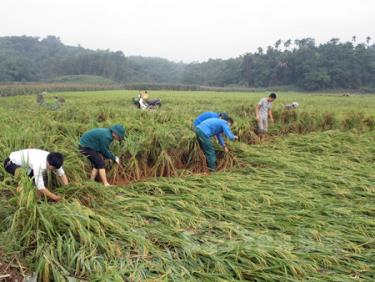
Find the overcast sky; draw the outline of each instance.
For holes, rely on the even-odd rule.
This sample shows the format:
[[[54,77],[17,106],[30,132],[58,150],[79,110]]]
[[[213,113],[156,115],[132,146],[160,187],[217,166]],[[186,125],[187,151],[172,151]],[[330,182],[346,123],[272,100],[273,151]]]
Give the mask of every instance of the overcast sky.
[[[177,61],[203,61],[209,58],[223,58],[236,57],[247,52],[253,52],[260,46],[265,47],[273,44],[278,39],[300,39],[304,37],[313,37],[320,43],[335,37],[349,41],[355,34],[359,41],[365,41],[366,36],[371,36],[375,42],[375,0],[205,0],[0,0],[0,36],[25,35],[44,37],[48,35],[57,35],[65,44],[94,49],[109,49],[114,51],[121,50],[126,55],[158,56]]]

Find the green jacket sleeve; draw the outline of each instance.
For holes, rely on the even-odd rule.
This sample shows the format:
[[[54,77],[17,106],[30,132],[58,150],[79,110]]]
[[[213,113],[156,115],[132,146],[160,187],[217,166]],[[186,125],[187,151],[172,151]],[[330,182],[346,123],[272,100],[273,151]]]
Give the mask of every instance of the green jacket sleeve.
[[[103,142],[100,142],[100,151],[104,156],[104,157],[108,159],[115,160],[115,156],[109,149],[110,142],[106,141],[108,140],[103,140]]]

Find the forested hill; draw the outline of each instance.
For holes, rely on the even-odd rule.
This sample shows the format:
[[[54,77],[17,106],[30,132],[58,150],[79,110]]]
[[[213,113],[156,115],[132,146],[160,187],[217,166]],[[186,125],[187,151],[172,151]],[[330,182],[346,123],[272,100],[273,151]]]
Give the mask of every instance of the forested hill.
[[[316,45],[314,39],[308,38],[297,40],[278,41],[273,45],[264,50],[260,47],[257,52],[245,54],[235,58],[225,60],[213,59],[200,63],[176,63],[160,58],[151,58],[126,56],[120,51],[113,52],[108,50],[91,50],[80,47],[67,46],[62,43],[58,37],[50,36],[42,39],[34,37],[23,36],[19,37],[0,37],[0,81],[40,81],[52,80],[56,77],[66,75],[93,75],[102,76],[123,83],[151,83],[192,84],[212,86],[240,86],[255,87],[296,86],[305,90],[375,88],[375,46],[368,37],[365,42],[358,42],[354,36],[352,42],[341,42],[337,39],[333,39],[323,44]]]

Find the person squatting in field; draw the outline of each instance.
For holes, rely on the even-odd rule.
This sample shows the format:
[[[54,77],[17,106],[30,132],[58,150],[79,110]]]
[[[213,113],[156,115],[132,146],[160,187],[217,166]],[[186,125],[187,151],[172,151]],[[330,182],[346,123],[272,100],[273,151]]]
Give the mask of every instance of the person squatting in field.
[[[140,93],[139,96],[139,101],[138,101],[140,109],[144,110],[148,108],[147,100],[149,97],[147,91],[144,91],[144,93]]]
[[[161,107],[161,99],[157,99],[149,100],[149,95],[147,91],[146,90],[142,93],[140,92],[138,96],[138,99],[137,104],[140,109],[144,110],[149,109],[153,109],[157,107]]]
[[[95,180],[98,175],[105,186],[110,186],[107,179],[105,168],[105,163],[104,159],[110,159],[118,164],[119,164],[119,158],[114,155],[109,149],[109,147],[113,140],[121,141],[124,140],[125,134],[125,128],[121,124],[117,124],[107,128],[96,128],[88,131],[83,134],[80,140],[79,147],[79,151],[91,162],[92,166],[93,166],[90,179]]]
[[[4,167],[7,172],[14,176],[18,168],[28,168],[28,176],[33,179],[36,186],[38,190],[38,196],[45,196],[50,199],[57,202],[62,199],[60,196],[56,195],[47,189],[45,184],[48,180],[47,174],[47,170],[53,171],[60,177],[63,184],[68,186],[68,180],[62,167],[64,160],[63,154],[56,152],[48,152],[43,150],[35,149],[26,149],[24,150],[16,151],[11,153],[8,158],[4,160]]]
[[[297,102],[293,102],[293,103],[285,105],[285,109],[288,110],[293,110],[298,108],[299,107],[299,103]]]
[[[233,119],[229,117],[225,120],[218,118],[210,118],[205,120],[196,126],[196,134],[199,144],[203,151],[205,155],[207,160],[207,164],[210,171],[216,171],[216,154],[215,150],[211,141],[211,137],[216,136],[219,143],[224,149],[226,153],[229,151],[225,144],[223,133],[232,141],[233,141],[239,138],[233,134],[230,127],[233,123]]]
[[[258,123],[259,137],[261,142],[263,141],[268,131],[268,116],[269,116],[272,123],[274,123],[274,121],[272,113],[272,103],[276,98],[277,97],[275,93],[271,93],[267,98],[262,98],[259,102],[256,107],[256,119]]]
[[[229,116],[228,115],[228,114],[224,112],[220,113],[212,112],[204,112],[195,119],[193,123],[193,129],[195,132],[196,127],[202,122],[208,119],[213,118],[218,118],[222,119],[226,121],[228,121]]]

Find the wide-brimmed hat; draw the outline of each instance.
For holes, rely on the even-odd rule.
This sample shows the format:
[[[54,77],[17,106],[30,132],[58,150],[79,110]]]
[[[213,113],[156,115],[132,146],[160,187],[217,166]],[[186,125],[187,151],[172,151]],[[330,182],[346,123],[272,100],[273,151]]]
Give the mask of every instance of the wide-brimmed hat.
[[[116,124],[112,126],[111,125],[110,130],[118,135],[121,139],[122,141],[125,137],[125,128],[120,124]]]

